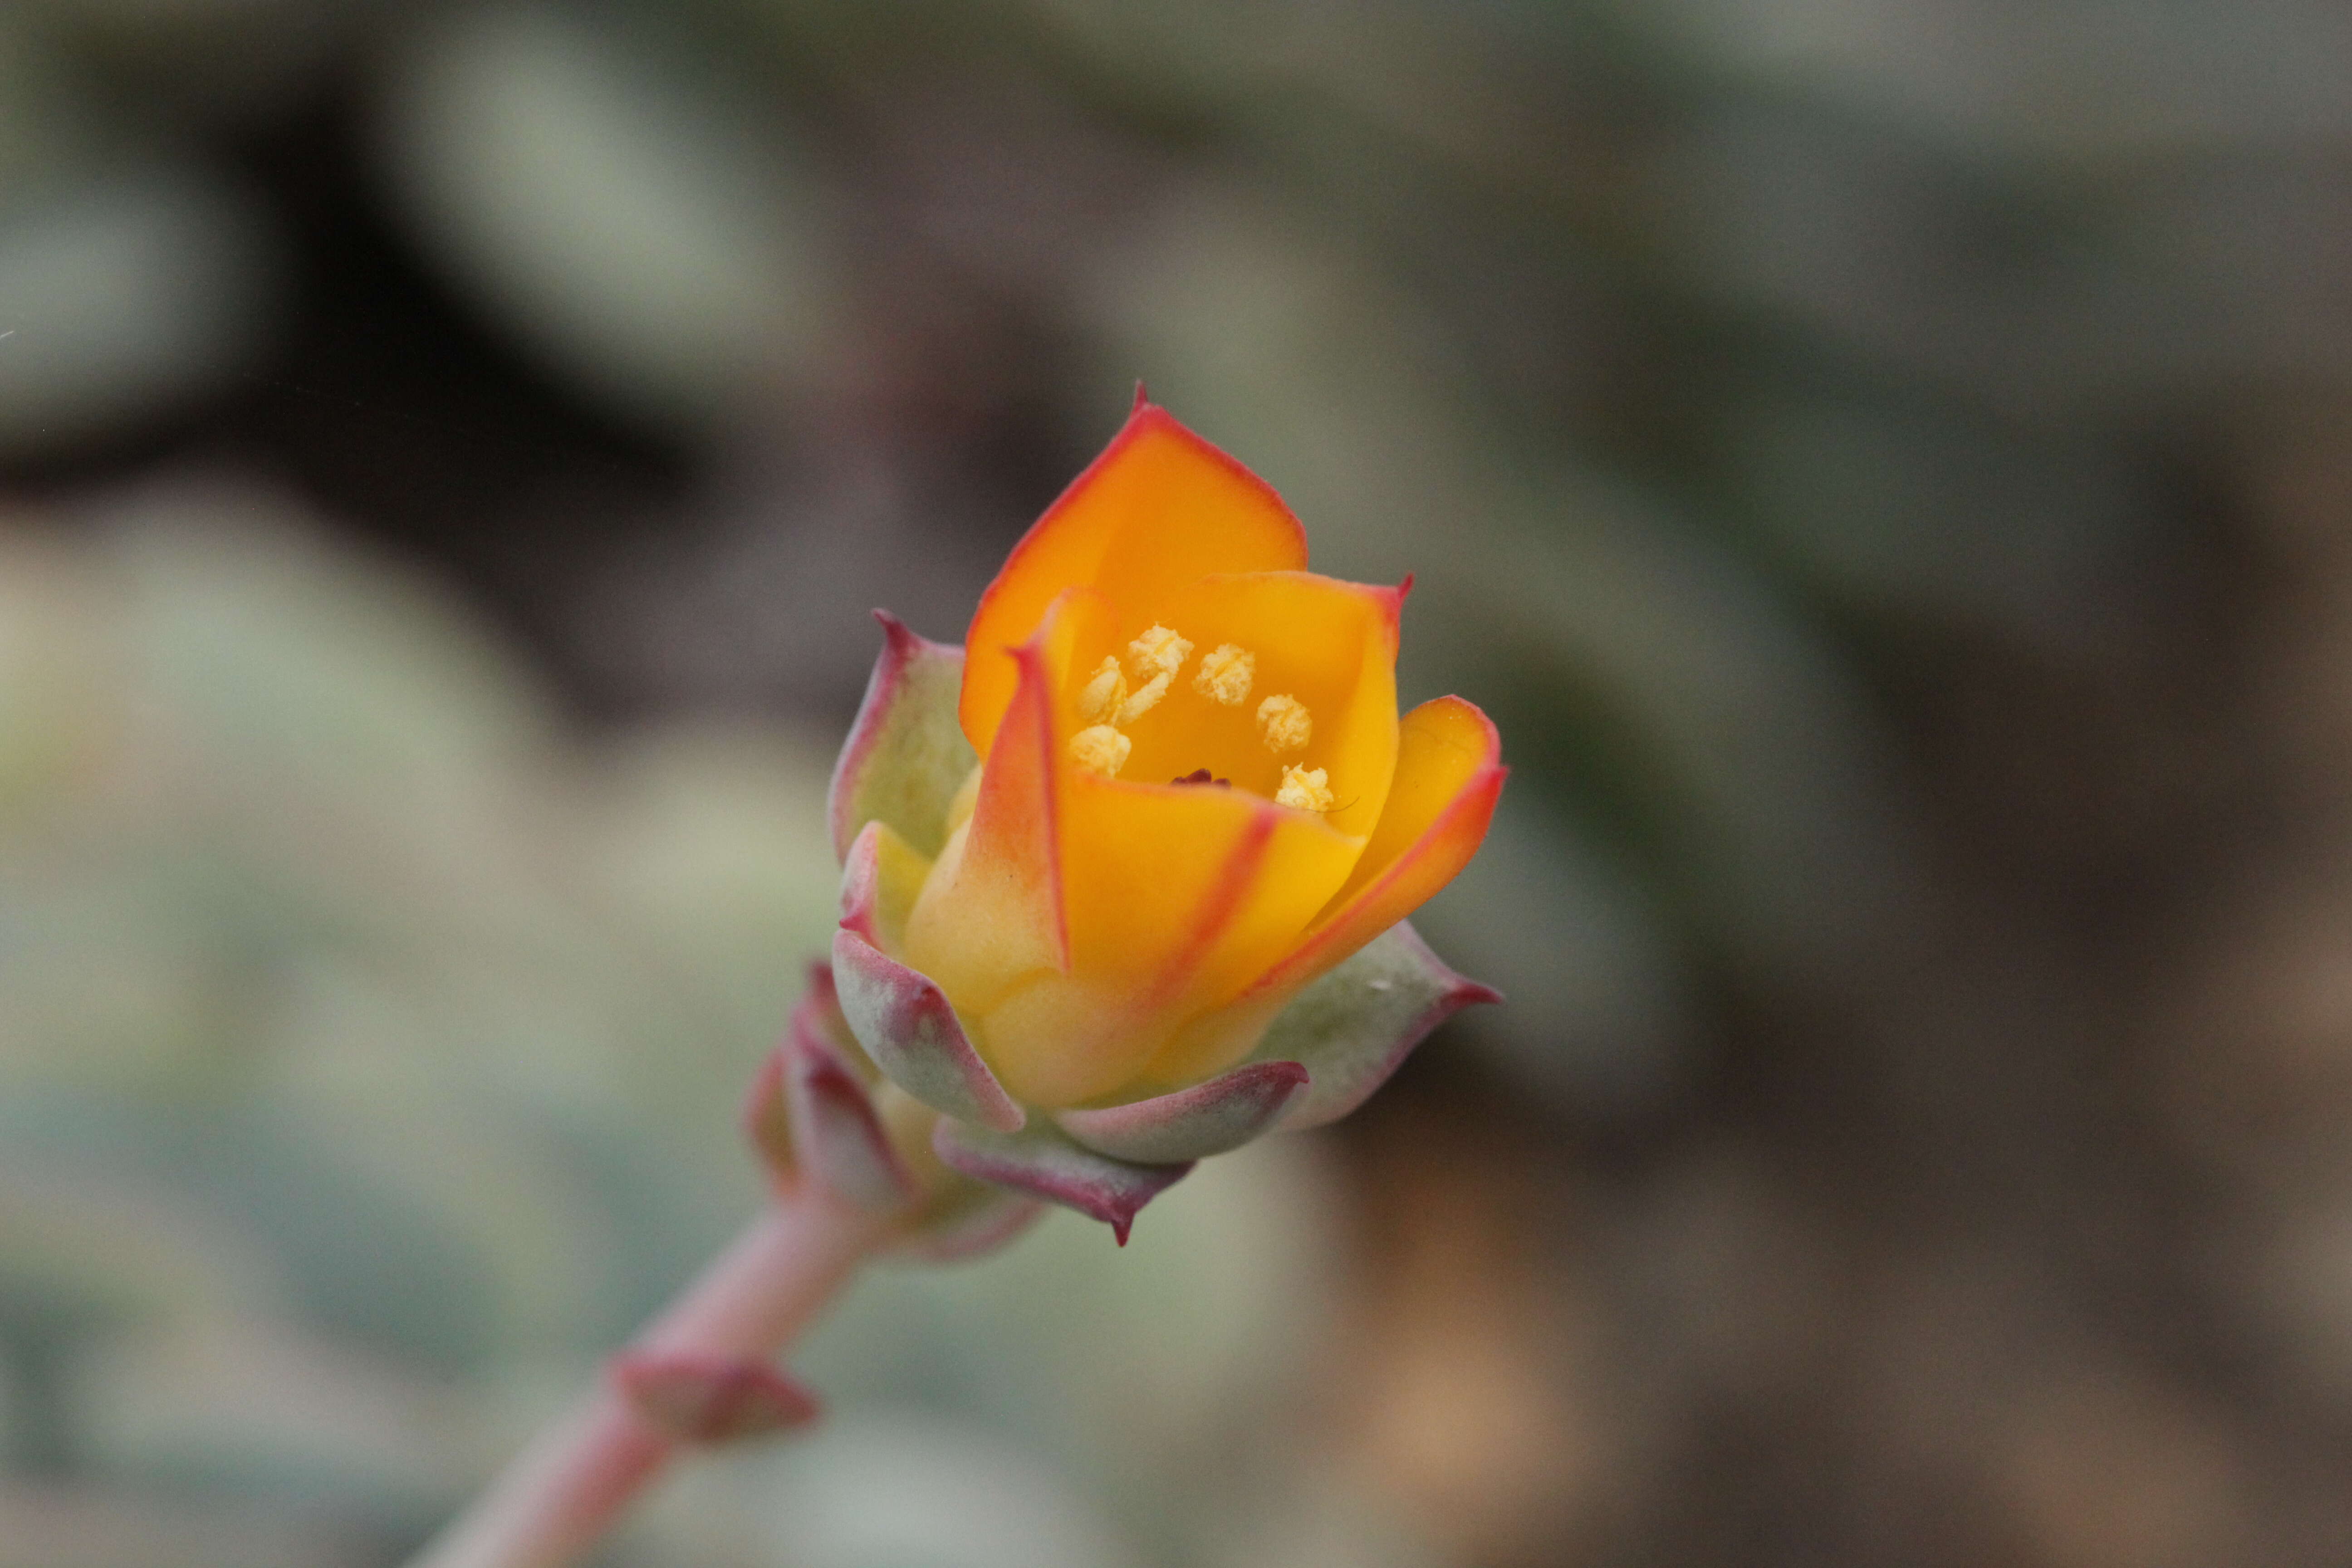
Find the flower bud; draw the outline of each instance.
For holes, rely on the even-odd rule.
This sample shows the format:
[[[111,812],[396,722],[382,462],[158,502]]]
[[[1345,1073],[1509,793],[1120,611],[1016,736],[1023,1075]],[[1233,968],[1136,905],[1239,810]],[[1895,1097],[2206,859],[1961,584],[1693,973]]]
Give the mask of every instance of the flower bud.
[[[1498,998],[1439,963],[1403,919],[1465,865],[1483,839],[1504,776],[1495,729],[1475,706],[1449,696],[1398,716],[1393,668],[1405,591],[1349,584],[1308,573],[1303,531],[1268,487],[1158,409],[1141,401],[1118,437],[1025,536],[980,604],[964,650],[928,642],[885,616],[886,645],[834,778],[832,820],[845,877],[829,990],[861,1062],[934,1117],[923,1150],[940,1169],[1104,1218],[1123,1240],[1137,1210],[1200,1160],[1271,1131],[1326,1121],[1360,1103],[1435,1025],[1465,1005]],[[838,1188],[883,1191],[881,1163],[817,1154]],[[836,1110],[794,1135],[812,1147],[858,1121]],[[819,1073],[801,1093],[814,1107],[840,1080]]]

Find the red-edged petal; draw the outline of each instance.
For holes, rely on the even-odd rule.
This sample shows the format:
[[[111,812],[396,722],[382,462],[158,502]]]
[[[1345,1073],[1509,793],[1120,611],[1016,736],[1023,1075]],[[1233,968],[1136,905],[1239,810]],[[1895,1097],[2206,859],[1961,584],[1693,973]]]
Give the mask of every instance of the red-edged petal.
[[[985,756],[1019,681],[1007,652],[1031,638],[1057,595],[1073,585],[1097,588],[1126,616],[1149,616],[1171,591],[1213,573],[1303,570],[1308,558],[1304,531],[1273,489],[1236,461],[1149,403],[1139,403],[1120,432],[1028,531],[984,595],[971,626],[961,709],[964,733]]]
[[[772,1434],[807,1424],[821,1409],[815,1395],[775,1367],[754,1358],[699,1352],[632,1350],[614,1357],[609,1371],[614,1385],[646,1419],[677,1441],[702,1444],[726,1443]]]
[[[1046,638],[1041,637],[1013,652],[1021,684],[984,768],[970,820],[958,835],[950,836],[908,920],[905,952],[948,992],[975,1012],[984,1011],[1015,979],[1068,964],[1068,936],[1061,873],[1061,769]]]
[[[887,956],[855,931],[842,929],[835,933],[833,971],[843,1014],[856,1038],[883,1073],[909,1096],[946,1114],[1006,1131],[1019,1129],[1026,1119],[972,1047],[946,996],[928,977]]]
[[[1113,1158],[1146,1164],[1165,1164],[1193,1161],[1238,1148],[1273,1127],[1308,1089],[1309,1070],[1296,1061],[1263,1061],[1238,1068],[1203,1084],[1150,1099],[1115,1106],[1071,1110],[1058,1113],[1054,1121],[1078,1143]]]
[[[943,1117],[934,1131],[934,1149],[943,1163],[967,1175],[1063,1205],[1110,1225],[1120,1246],[1125,1245],[1136,1214],[1152,1198],[1189,1173],[1192,1163],[1139,1164],[1101,1155],[1069,1140],[1048,1123],[1038,1123],[1016,1134],[993,1133]]]
[[[935,858],[942,845],[947,804],[978,758],[964,737],[956,714],[964,666],[963,649],[922,639],[887,612],[877,611],[886,639],[831,780],[828,811],[836,856],[845,856],[859,830],[869,821],[886,821],[922,855]]]
[[[1282,1122],[1284,1131],[1298,1131],[1337,1120],[1356,1109],[1397,1069],[1423,1037],[1464,1006],[1500,1002],[1499,994],[1451,970],[1428,948],[1409,922],[1401,921],[1306,987],[1270,1024],[1255,1055],[1267,1062],[1303,1062],[1312,1079],[1306,1094],[1291,1105]]]
[[[1250,989],[1259,994],[1287,992],[1328,970],[1400,921],[1453,879],[1471,859],[1485,838],[1505,776],[1498,733],[1482,710],[1458,697],[1443,697],[1420,705],[1402,720],[1394,784],[1380,821],[1349,877],[1308,929],[1302,942]]]

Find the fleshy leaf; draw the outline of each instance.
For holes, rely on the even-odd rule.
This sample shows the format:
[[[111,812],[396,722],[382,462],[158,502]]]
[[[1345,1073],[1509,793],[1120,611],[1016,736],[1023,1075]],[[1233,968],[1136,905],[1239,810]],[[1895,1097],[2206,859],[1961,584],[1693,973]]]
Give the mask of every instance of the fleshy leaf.
[[[761,1061],[746,1095],[740,1117],[745,1135],[780,1184],[789,1185],[800,1180],[807,1152],[803,1133],[797,1130],[793,1101],[796,1055],[803,1049],[818,1050],[835,1061],[860,1089],[875,1075],[842,1016],[830,963],[816,961],[807,964],[805,988],[791,1016],[784,1040]]]
[[[775,1367],[756,1358],[685,1352],[632,1350],[614,1356],[609,1370],[614,1384],[645,1418],[677,1440],[700,1444],[726,1443],[769,1435],[806,1424],[817,1415],[820,1404],[811,1393]]]
[[[886,612],[877,612],[887,638],[830,783],[828,808],[836,855],[845,858],[861,828],[871,820],[888,824],[919,854],[935,858],[943,845],[947,804],[978,759],[959,723],[958,710],[965,661],[961,647],[929,642]]]
[[[1302,1130],[1335,1121],[1357,1108],[1391,1076],[1428,1033],[1467,1005],[1500,1002],[1497,992],[1455,973],[1433,954],[1408,922],[1401,921],[1307,986],[1275,1018],[1253,1056],[1254,1062],[1299,1062],[1312,1077],[1308,1089],[1282,1119],[1284,1131]]]
[[[894,1150],[864,1084],[842,1052],[796,1013],[792,1038],[782,1050],[793,1142],[801,1171],[807,1178],[855,1205],[880,1214],[902,1209],[919,1195],[912,1178]]]
[[[855,1037],[883,1072],[911,1097],[947,1115],[1005,1132],[1018,1130],[1026,1120],[972,1046],[947,997],[928,977],[886,955],[854,931],[837,930],[834,943],[834,974],[842,1012]]]
[[[1119,1244],[1124,1247],[1136,1215],[1149,1201],[1191,1171],[1192,1163],[1146,1164],[1117,1160],[1081,1146],[1047,1123],[1037,1123],[1018,1133],[995,1133],[943,1117],[934,1131],[934,1149],[945,1164],[970,1176],[1056,1203],[1110,1225]]]
[[[1239,1068],[1201,1085],[1122,1105],[1066,1110],[1054,1118],[1065,1132],[1087,1148],[1118,1159],[1147,1164],[1163,1164],[1197,1160],[1240,1147],[1273,1127],[1308,1089],[1308,1069],[1294,1061],[1259,1061]]]

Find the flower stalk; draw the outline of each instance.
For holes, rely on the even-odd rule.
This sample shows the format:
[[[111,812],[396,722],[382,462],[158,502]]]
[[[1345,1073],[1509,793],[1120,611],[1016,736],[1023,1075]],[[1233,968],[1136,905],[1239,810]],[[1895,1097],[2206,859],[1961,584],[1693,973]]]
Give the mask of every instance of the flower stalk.
[[[743,1386],[737,1369],[763,1365],[799,1337],[886,1237],[889,1217],[843,1201],[820,1185],[809,1184],[780,1191],[757,1219],[614,1363],[613,1373],[592,1394],[548,1427],[467,1510],[430,1544],[411,1568],[561,1568],[593,1544],[683,1446],[720,1432],[694,1430],[698,1423],[664,1415],[631,1391],[630,1369],[646,1366],[701,1366],[712,1369],[714,1390]]]

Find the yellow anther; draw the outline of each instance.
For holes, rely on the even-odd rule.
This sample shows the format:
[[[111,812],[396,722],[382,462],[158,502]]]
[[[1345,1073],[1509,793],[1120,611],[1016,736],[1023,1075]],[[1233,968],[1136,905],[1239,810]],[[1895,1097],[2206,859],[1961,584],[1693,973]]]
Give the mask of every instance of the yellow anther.
[[[1172,675],[1180,669],[1192,650],[1193,644],[1163,626],[1155,624],[1129,645],[1129,654],[1135,667],[1141,672]]]
[[[1283,779],[1276,796],[1276,805],[1319,813],[1329,811],[1336,797],[1328,787],[1328,772],[1321,768],[1309,770],[1292,765],[1285,767]]]
[[[1290,695],[1274,695],[1265,699],[1256,710],[1256,719],[1265,746],[1276,754],[1301,750],[1309,742],[1313,729],[1311,716],[1306,706]]]
[[[1120,706],[1115,721],[1120,724],[1129,723],[1157,705],[1168,690],[1173,677],[1172,672],[1163,670],[1153,677],[1140,688],[1126,698]]]
[[[1105,777],[1115,777],[1127,761],[1133,746],[1130,739],[1110,726],[1098,724],[1079,731],[1070,739],[1069,751],[1075,763],[1084,771]]]
[[[1204,657],[1192,682],[1195,690],[1224,706],[1237,706],[1247,699],[1255,676],[1255,655],[1234,644],[1223,644]]]
[[[1080,694],[1077,705],[1080,717],[1091,725],[1115,717],[1127,698],[1128,685],[1116,656],[1106,656]]]

